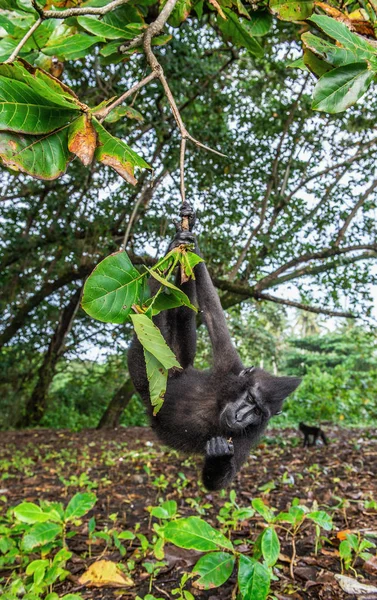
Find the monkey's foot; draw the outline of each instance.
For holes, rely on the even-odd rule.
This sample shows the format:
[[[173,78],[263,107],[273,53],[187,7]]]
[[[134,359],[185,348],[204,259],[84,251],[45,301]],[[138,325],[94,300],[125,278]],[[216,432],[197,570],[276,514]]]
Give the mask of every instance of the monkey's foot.
[[[206,457],[211,458],[232,457],[234,454],[234,447],[232,443],[227,441],[226,439],[220,436],[212,437],[206,444]]]

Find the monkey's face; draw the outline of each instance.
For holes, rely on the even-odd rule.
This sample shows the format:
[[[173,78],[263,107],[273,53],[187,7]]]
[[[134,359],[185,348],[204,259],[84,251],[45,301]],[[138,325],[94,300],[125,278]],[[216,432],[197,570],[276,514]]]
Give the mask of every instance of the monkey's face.
[[[259,430],[264,428],[271,417],[281,412],[283,404],[285,398],[296,389],[301,381],[301,379],[296,377],[276,377],[261,369],[252,367],[253,368],[242,370],[239,376],[244,384],[244,389],[235,400],[227,403],[220,414],[220,421],[221,427],[230,432],[238,432],[253,429]]]

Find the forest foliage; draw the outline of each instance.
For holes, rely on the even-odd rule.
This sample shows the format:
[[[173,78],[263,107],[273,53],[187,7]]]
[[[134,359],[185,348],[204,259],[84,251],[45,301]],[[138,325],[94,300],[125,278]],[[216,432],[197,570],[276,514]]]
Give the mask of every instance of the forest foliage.
[[[3,232],[1,243],[2,317],[0,336],[3,399],[12,414],[9,424],[28,425],[42,423],[55,388],[54,378],[74,363],[71,372],[86,371],[86,353],[113,354],[122,360],[132,334],[129,325],[105,324],[91,320],[80,307],[84,283],[97,264],[122,246],[140,274],[154,267],[171,233],[170,223],[178,212],[181,187],[199,209],[199,228],[202,250],[225,308],[253,306],[264,321],[262,306],[287,306],[338,318],[370,317],[373,305],[374,261],[376,257],[374,143],[375,104],[371,87],[375,65],[375,14],[372,4],[354,2],[341,9],[335,4],[304,2],[173,2],[139,2],[31,3],[27,0],[1,0],[0,83],[2,98],[0,145],[3,163],[1,209]],[[113,386],[103,386],[102,411],[111,394],[123,389],[128,374],[110,369]],[[101,374],[117,361],[110,358],[96,370]],[[184,164],[178,160],[184,139]],[[83,374],[80,389],[89,389]],[[262,351],[272,364],[273,354]]]

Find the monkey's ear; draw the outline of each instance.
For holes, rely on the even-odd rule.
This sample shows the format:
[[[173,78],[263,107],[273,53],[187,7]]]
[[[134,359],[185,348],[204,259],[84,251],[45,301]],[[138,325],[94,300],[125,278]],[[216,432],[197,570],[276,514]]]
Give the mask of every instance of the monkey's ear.
[[[299,385],[301,383],[302,379],[298,377],[293,377],[287,376],[277,377],[273,376],[268,380],[263,382],[263,387],[265,392],[266,392],[273,402],[281,402],[288,396],[293,392],[294,392]]]

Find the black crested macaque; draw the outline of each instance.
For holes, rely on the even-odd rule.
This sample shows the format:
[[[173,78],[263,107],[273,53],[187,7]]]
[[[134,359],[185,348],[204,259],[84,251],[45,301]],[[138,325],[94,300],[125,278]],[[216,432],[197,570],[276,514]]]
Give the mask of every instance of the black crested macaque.
[[[257,367],[245,368],[232,342],[220,300],[205,265],[202,261],[195,268],[195,279],[180,285],[179,278],[176,283],[199,308],[210,337],[213,356],[213,367],[208,370],[199,370],[193,367],[196,350],[196,315],[192,310],[184,306],[159,313],[154,320],[182,366],[182,370],[173,369],[169,374],[164,404],[156,416],[152,416],[147,377],[142,347],[135,336],[129,351],[128,358],[129,371],[136,389],[146,404],[153,428],[162,442],[180,451],[204,455],[203,483],[208,490],[216,490],[227,487],[248,457],[251,449],[265,429],[270,418],[281,412],[284,399],[297,388],[302,379],[295,377],[276,377]],[[169,250],[182,244],[195,244],[195,252],[200,254],[193,234],[189,231],[178,231],[170,245]],[[184,203],[181,210],[181,217],[188,217],[191,230],[195,219],[195,214],[189,204]],[[153,294],[158,288],[159,283],[151,278],[149,284]]]
[[[315,446],[318,439],[320,437],[325,445],[329,444],[328,443],[327,439],[323,431],[320,427],[314,426],[309,426],[300,421],[299,426],[300,431],[304,434],[304,438],[303,447]]]

